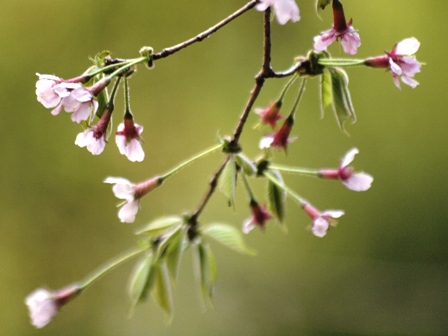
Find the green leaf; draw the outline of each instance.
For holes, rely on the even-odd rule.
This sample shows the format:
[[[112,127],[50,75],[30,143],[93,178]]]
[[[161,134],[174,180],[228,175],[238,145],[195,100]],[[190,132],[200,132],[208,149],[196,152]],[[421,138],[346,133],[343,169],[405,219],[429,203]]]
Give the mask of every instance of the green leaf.
[[[286,191],[280,188],[274,183],[272,181],[268,180],[267,192],[268,204],[267,203],[269,212],[273,214],[278,220],[281,224],[283,222],[285,215]],[[283,179],[279,171],[275,170],[269,170],[276,178],[283,185]]]
[[[154,284],[155,276],[154,268],[152,267],[153,261],[153,254],[148,254],[141,260],[137,263],[135,269],[131,275],[131,279],[129,288],[129,292],[131,303],[131,314],[135,309],[138,304],[144,301],[147,297],[148,292],[150,292]]]
[[[234,155],[229,155],[229,159],[224,168],[219,179],[219,188],[222,193],[227,197],[229,202],[229,206],[235,207],[234,203],[234,199],[236,186],[236,168]]]
[[[173,281],[177,278],[177,275],[183,251],[184,251],[186,243],[185,236],[187,231],[186,228],[177,231],[172,237],[170,243],[166,249],[165,258],[168,270],[169,271]]]
[[[163,217],[156,219],[148,224],[144,227],[140,229],[135,232],[136,235],[144,234],[152,236],[157,236],[171,229],[173,226],[181,224],[183,222],[183,218],[179,216],[166,216],[168,217]]]
[[[244,154],[240,153],[235,156],[236,162],[242,169],[245,175],[249,176],[253,176],[257,173],[257,168],[254,162],[247,158]]]
[[[332,83],[331,74],[329,70],[328,69],[324,69],[321,78],[320,89],[321,87],[321,116],[323,119],[324,113],[324,111],[327,106],[331,105],[333,100],[332,93]]]
[[[243,239],[243,235],[241,231],[232,226],[226,224],[215,223],[208,225],[202,229],[202,233],[214,239],[225,246],[235,251],[243,254],[254,255],[256,254],[256,251],[248,247],[245,243]]]
[[[213,293],[217,277],[217,267],[214,255],[210,247],[207,242],[203,241],[203,242],[197,245],[197,253],[199,264],[199,270],[201,282],[201,290],[204,303],[210,303],[211,305],[211,300]]]
[[[327,69],[331,72],[332,91],[332,95],[333,99],[332,104],[333,110],[335,114],[336,119],[341,130],[347,133],[344,128],[345,121],[351,118],[353,119],[353,124],[356,120],[356,117],[353,106],[351,100],[350,93],[348,87],[348,77],[346,73],[342,68],[333,67]]]
[[[173,313],[173,309],[172,288],[169,275],[167,270],[166,263],[159,263],[154,264],[155,272],[155,285],[152,292],[152,296],[155,301],[168,315],[171,322]]]
[[[316,0],[316,13],[319,18],[321,18],[319,14],[319,10],[321,9],[322,10],[333,1],[331,0]]]

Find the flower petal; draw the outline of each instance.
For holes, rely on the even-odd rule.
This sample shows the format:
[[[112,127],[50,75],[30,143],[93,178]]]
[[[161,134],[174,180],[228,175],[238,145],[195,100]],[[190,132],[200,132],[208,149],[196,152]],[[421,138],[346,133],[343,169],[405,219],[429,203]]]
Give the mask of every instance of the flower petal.
[[[139,203],[138,199],[130,202],[128,202],[119,209],[118,216],[122,223],[133,223],[135,220],[136,215],[138,211]]]
[[[418,51],[420,44],[420,43],[416,38],[412,37],[403,40],[397,44],[395,51],[396,56],[397,55],[404,55],[409,56],[414,54]]]
[[[345,167],[351,163],[354,159],[355,155],[359,153],[359,151],[357,148],[353,148],[347,152],[341,162],[340,166],[341,168]]]
[[[349,177],[349,178],[341,182],[349,189],[355,191],[365,191],[369,189],[373,181],[373,177],[370,175],[366,173],[356,173]]]

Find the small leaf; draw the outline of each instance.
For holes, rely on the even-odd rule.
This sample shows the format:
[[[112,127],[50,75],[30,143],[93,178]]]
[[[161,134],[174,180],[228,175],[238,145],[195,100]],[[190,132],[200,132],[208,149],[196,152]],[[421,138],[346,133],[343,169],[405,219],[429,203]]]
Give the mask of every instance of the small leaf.
[[[168,217],[163,217],[156,219],[148,224],[143,228],[140,229],[135,232],[136,235],[145,234],[152,236],[157,236],[167,231],[173,227],[173,226],[181,224],[183,221],[182,217],[176,216],[166,216]]]
[[[172,237],[171,241],[166,250],[165,255],[166,262],[168,270],[169,271],[173,281],[177,278],[177,275],[180,264],[181,257],[186,245],[185,242],[186,229],[182,229],[177,231]]]
[[[236,171],[235,160],[234,155],[229,155],[229,159],[224,168],[219,179],[219,188],[222,193],[227,197],[229,202],[229,206],[232,206],[234,209],[234,200],[236,184]]]
[[[203,299],[205,304],[207,302],[211,304],[211,300],[213,293],[217,277],[217,268],[215,258],[213,253],[210,247],[207,242],[203,241],[203,242],[197,245],[197,253],[199,264],[199,270],[201,282],[201,290]]]
[[[148,292],[150,292],[154,284],[155,274],[154,270],[152,266],[153,262],[153,255],[148,253],[145,258],[141,260],[137,263],[135,268],[132,274],[129,289],[129,293],[131,301],[131,313],[133,312],[138,304],[144,301],[147,297]]]
[[[344,122],[348,119],[352,118],[354,123],[356,121],[356,117],[353,106],[351,100],[350,93],[348,87],[348,77],[346,73],[342,68],[333,67],[327,69],[331,72],[332,92],[332,96],[333,98],[332,105],[335,116],[339,126],[345,133]]]
[[[280,188],[274,183],[268,179],[267,195],[268,201],[268,208],[269,212],[273,214],[278,220],[281,224],[283,222],[285,214],[286,192]],[[275,170],[269,170],[276,178],[283,185],[283,179],[279,171]]]
[[[321,87],[321,116],[323,119],[324,113],[324,111],[327,106],[331,105],[333,100],[332,95],[332,83],[331,74],[329,70],[328,69],[324,69],[321,78],[320,89]]]
[[[164,233],[157,237],[157,244],[155,244],[155,259],[161,258],[166,256],[166,254],[168,247],[172,244],[175,239],[176,241],[177,234],[179,234],[182,230],[181,231],[182,225],[172,227],[169,231],[164,232]]]
[[[169,316],[170,322],[173,314],[173,308],[172,289],[169,275],[167,269],[166,264],[162,262],[154,264],[155,272],[155,285],[153,289],[152,296],[156,302]]]
[[[235,156],[236,162],[242,169],[244,173],[248,176],[253,176],[257,173],[257,168],[254,162],[248,159],[244,154],[240,153]]]
[[[256,251],[248,247],[244,242],[242,233],[234,227],[226,224],[215,223],[208,225],[201,230],[206,235],[214,239],[225,246],[235,251],[243,254],[254,255],[256,254]]]
[[[319,14],[319,9],[324,10],[326,6],[330,4],[333,1],[331,0],[316,0],[316,13],[319,18],[321,18]]]

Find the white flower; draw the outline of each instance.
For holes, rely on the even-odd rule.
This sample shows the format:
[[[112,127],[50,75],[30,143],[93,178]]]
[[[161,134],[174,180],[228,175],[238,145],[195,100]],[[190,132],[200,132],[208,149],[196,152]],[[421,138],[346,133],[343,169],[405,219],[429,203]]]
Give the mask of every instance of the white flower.
[[[119,124],[116,134],[116,143],[118,147],[121,154],[126,156],[131,162],[140,162],[144,160],[145,154],[141,145],[141,139],[140,135],[143,131],[144,127],[134,123],[132,119],[125,119],[124,123]]]
[[[126,223],[133,223],[137,214],[139,206],[139,198],[136,198],[135,185],[126,179],[118,177],[109,177],[104,180],[104,183],[114,184],[112,189],[114,194],[117,198],[125,200],[127,202],[119,209],[118,216],[121,222]]]
[[[254,7],[259,11],[265,11],[269,7],[273,7],[274,12],[276,17],[279,24],[283,25],[290,20],[293,22],[296,22],[300,20],[299,9],[297,5],[294,0],[263,0]]]
[[[43,288],[39,288],[27,296],[25,300],[26,305],[28,306],[32,324],[38,328],[41,328],[48,324],[51,320],[58,312],[59,308],[51,292]]]
[[[64,98],[62,103],[66,112],[73,112],[71,117],[72,121],[79,123],[82,121],[87,120],[96,113],[98,106],[98,102],[94,98],[91,92],[83,87],[82,85],[78,85],[75,89],[70,92],[70,95]]]
[[[87,148],[93,155],[97,155],[101,154],[105,147],[106,143],[104,137],[104,135],[100,135],[98,138],[95,134],[95,133],[94,129],[90,128],[83,132],[79,133],[76,138],[75,143],[77,145],[80,147],[87,147]]]

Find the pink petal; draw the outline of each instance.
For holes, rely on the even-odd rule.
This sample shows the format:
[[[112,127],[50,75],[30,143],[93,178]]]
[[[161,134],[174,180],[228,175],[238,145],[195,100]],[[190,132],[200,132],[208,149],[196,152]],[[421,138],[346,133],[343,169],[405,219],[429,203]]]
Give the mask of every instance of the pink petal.
[[[324,32],[319,36],[315,36],[314,39],[314,49],[318,51],[322,51],[327,49],[328,46],[336,40],[336,33],[333,28]]]
[[[126,149],[126,155],[128,159],[132,162],[140,162],[144,160],[145,154],[141,145],[140,141],[137,139],[133,139],[127,144]]]
[[[341,182],[349,189],[355,191],[365,191],[369,189],[373,181],[373,177],[371,175],[364,173],[356,173],[349,177],[349,178]]]
[[[321,238],[325,236],[327,231],[329,227],[329,225],[328,221],[323,218],[319,217],[314,222],[312,228],[312,233],[316,236]]]
[[[121,222],[128,223],[132,223],[135,221],[136,213],[137,215],[139,205],[138,200],[133,200],[135,201],[128,202],[120,208],[119,213],[118,211],[118,216],[121,221]]]
[[[261,149],[270,148],[272,143],[273,143],[274,139],[275,138],[271,135],[263,137],[262,137],[259,144],[259,148]]]
[[[401,78],[402,82],[412,87],[413,88],[414,88],[420,83],[411,78],[404,75],[402,75]]]

